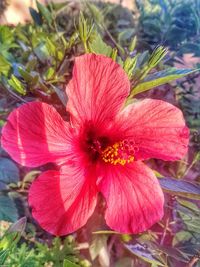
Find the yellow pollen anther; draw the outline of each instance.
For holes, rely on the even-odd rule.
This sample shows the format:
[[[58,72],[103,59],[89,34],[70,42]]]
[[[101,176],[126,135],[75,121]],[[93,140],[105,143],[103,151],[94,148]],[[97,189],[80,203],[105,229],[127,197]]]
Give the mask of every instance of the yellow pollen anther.
[[[110,146],[109,146],[104,150],[103,150],[101,155],[104,162],[109,163],[116,165],[118,164],[123,165],[127,164],[125,163],[130,163],[134,161],[134,155],[135,147],[133,142],[131,141],[124,140],[116,143]]]

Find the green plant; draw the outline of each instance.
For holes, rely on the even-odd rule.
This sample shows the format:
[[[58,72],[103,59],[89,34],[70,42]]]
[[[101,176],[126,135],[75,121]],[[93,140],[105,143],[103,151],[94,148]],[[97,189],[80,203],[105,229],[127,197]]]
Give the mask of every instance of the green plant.
[[[196,75],[193,69],[184,69],[178,70],[164,63],[168,53],[167,49],[162,45],[153,47],[155,40],[149,42],[150,38],[157,36],[162,42],[163,28],[146,36],[144,32],[148,29],[143,22],[150,20],[152,16],[141,18],[146,10],[141,11],[139,27],[143,27],[142,34],[135,37],[135,24],[131,12],[126,9],[121,9],[119,5],[103,4],[95,5],[91,3],[72,9],[68,3],[43,6],[37,2],[37,10],[30,10],[34,22],[23,26],[19,25],[14,28],[6,26],[0,26],[0,42],[1,46],[0,55],[0,125],[2,126],[11,110],[23,103],[36,100],[47,102],[55,107],[67,121],[68,119],[65,109],[67,98],[65,91],[66,84],[70,80],[74,57],[86,52],[102,54],[110,57],[123,67],[131,82],[131,90],[127,105],[146,92],[154,88],[159,92],[161,85],[168,83],[189,74]],[[199,213],[197,203],[200,193],[197,181],[181,180],[177,173],[182,173],[186,175],[191,167],[187,162],[181,162],[178,172],[174,172],[174,179],[160,178],[160,182],[167,195],[166,209],[166,217],[156,227],[143,234],[133,236],[123,235],[109,231],[104,231],[103,224],[96,226],[102,231],[97,231],[90,236],[85,228],[82,233],[78,233],[84,240],[86,247],[84,253],[92,262],[93,266],[99,266],[99,263],[106,259],[117,266],[169,266],[176,266],[177,262],[184,264],[196,253],[199,244],[198,221]],[[46,234],[33,222],[22,236],[21,241],[15,243],[12,235],[5,235],[0,242],[0,258],[4,264],[14,267],[37,267],[46,265],[60,267],[91,266],[90,260],[85,261],[79,246],[82,241],[71,236],[64,238],[55,238]],[[0,220],[16,221],[18,217],[25,215],[32,221],[27,206],[27,195],[30,184],[45,166],[31,171],[13,163],[4,152],[0,150]],[[177,45],[168,40],[170,48],[176,50],[185,43],[181,36]],[[185,111],[190,112],[187,108],[194,109],[191,114],[195,114],[196,103],[192,100],[187,107],[182,105]],[[161,11],[162,7],[156,11],[151,6],[159,4],[151,1],[151,5],[148,12],[160,12],[162,25],[163,15]],[[192,155],[192,166],[197,166],[199,158]],[[191,116],[189,125],[195,127],[197,122]],[[184,38],[194,38],[197,30],[195,25],[194,34],[189,35]],[[143,40],[152,46],[145,45],[145,48],[140,45]],[[193,95],[193,91],[189,89],[183,92]],[[184,89],[184,82],[180,81],[180,86]],[[79,14],[82,7],[82,12],[79,18]],[[181,6],[186,8],[186,3]]]
[[[185,53],[193,53],[197,56],[200,56],[199,36],[200,26],[199,16],[200,0],[194,0],[188,1],[176,0],[172,1],[168,0],[147,0],[143,1],[137,0],[136,3],[140,14],[138,26],[137,33],[140,37],[140,44],[146,46],[147,44],[151,46],[159,43],[169,47],[171,51],[173,51],[175,56],[181,56]]]

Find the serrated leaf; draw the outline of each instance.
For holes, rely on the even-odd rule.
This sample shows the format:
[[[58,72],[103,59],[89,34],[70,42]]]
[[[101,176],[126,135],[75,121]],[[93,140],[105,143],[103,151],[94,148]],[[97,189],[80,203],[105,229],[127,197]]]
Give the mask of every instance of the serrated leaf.
[[[182,196],[188,198],[193,199],[200,200],[200,186],[197,184],[183,180],[178,180],[170,178],[162,178],[160,179],[159,180],[160,184],[164,191],[165,191],[174,195]]]
[[[6,184],[13,183],[17,183],[19,180],[19,170],[15,163],[13,162],[9,159],[5,158],[0,158],[0,182],[2,182]]]
[[[18,217],[18,213],[14,202],[10,197],[2,195],[0,195],[0,220],[10,221],[12,222],[16,221]]]
[[[140,83],[134,88],[133,87],[131,95],[134,96],[138,94],[146,91],[153,88],[170,82],[183,77],[190,74],[194,72],[196,70],[188,69],[184,69],[180,70],[173,68],[170,69],[161,71],[153,74],[150,74]]]

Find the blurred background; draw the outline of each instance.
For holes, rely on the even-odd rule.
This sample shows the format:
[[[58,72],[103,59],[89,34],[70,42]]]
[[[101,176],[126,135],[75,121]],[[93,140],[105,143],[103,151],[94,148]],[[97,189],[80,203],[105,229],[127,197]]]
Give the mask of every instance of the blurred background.
[[[15,25],[19,23],[25,23],[25,22],[30,20],[29,6],[30,7],[35,8],[36,6],[35,1],[33,0],[0,0],[0,23],[3,24],[13,24]],[[132,0],[110,0],[109,2],[116,3],[122,4],[124,7],[133,8],[134,5]],[[58,3],[62,2],[66,2],[63,0],[40,0],[39,2],[43,4],[47,4],[50,2]],[[73,0],[71,1],[65,1],[74,4],[82,1]],[[102,2],[107,2],[109,1],[106,0]]]
[[[198,71],[191,72],[200,68],[200,0],[124,0],[96,1],[54,0],[52,5],[50,0],[0,0],[0,132],[11,111],[23,103],[39,100],[53,105],[65,120],[69,119],[66,110],[67,97],[65,91],[66,84],[71,77],[73,63],[76,56],[85,53],[84,43],[88,45],[89,51],[111,57],[121,64],[128,75],[132,86],[136,92],[134,96],[136,99],[147,98],[161,99],[179,107],[183,112],[187,124],[190,129],[190,139],[189,150],[184,159],[173,163],[156,160],[147,161],[149,165],[166,184],[162,184],[166,196],[165,213],[163,220],[143,234],[135,235],[119,235],[109,231],[100,212],[96,212],[89,223],[73,235],[65,238],[56,238],[45,232],[32,218],[27,201],[27,196],[30,185],[40,172],[49,169],[49,165],[32,169],[16,164],[0,146],[0,266],[17,267],[92,267],[155,267],[159,266],[170,267],[200,267],[200,249],[200,232],[199,227],[200,209],[200,76]],[[22,239],[11,236],[13,231],[18,231]],[[83,34],[83,28],[86,29],[86,40]],[[10,230],[5,232],[13,222]],[[152,60],[157,63],[151,65]],[[98,234],[91,233],[98,230]],[[83,16],[79,16],[82,10]],[[187,73],[191,74],[183,77]]]

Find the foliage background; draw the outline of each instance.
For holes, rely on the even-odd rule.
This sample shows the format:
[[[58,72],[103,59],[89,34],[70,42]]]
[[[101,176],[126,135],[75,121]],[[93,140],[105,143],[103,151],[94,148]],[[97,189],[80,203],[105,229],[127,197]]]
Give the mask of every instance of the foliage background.
[[[200,177],[199,173],[200,169],[200,105],[199,74],[191,70],[199,67],[200,59],[199,33],[200,29],[199,13],[200,7],[200,1],[196,0],[183,1],[157,0],[134,1],[135,10],[130,10],[119,5],[101,2],[66,2],[59,4],[51,4],[46,7],[37,2],[35,9],[30,8],[32,22],[24,25],[10,26],[0,25],[0,126],[3,126],[9,113],[20,104],[37,99],[55,106],[62,116],[66,119],[65,106],[67,99],[64,88],[71,77],[74,56],[87,52],[101,53],[111,57],[123,66],[129,77],[133,88],[132,97],[137,98],[151,97],[164,100],[181,107],[191,131],[191,137],[188,155],[181,161],[174,163],[151,160],[148,164],[155,170],[166,195],[165,215],[162,221],[143,234],[131,236],[118,234],[109,230],[106,226],[102,216],[97,211],[85,227],[74,234],[65,238],[56,238],[43,231],[32,218],[27,203],[27,194],[30,184],[40,172],[45,170],[48,166],[32,170],[18,165],[10,159],[6,152],[0,148],[0,266],[20,267],[59,266],[68,267],[83,266],[114,266],[118,267],[141,266],[168,266],[172,267],[193,266],[200,266],[198,260],[200,248],[200,239],[199,222],[200,214],[199,207],[200,191],[199,187]],[[162,46],[168,47],[168,54]],[[177,71],[174,67],[185,69]],[[180,78],[188,74],[187,78]]]

